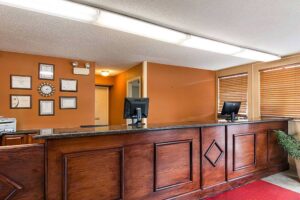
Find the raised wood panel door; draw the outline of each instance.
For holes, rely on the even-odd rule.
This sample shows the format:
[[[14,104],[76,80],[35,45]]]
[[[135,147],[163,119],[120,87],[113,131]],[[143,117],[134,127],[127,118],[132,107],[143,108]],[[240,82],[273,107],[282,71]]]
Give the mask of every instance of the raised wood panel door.
[[[278,144],[276,137],[274,134],[273,130],[283,130],[287,131],[288,127],[288,122],[268,122],[264,123],[252,124],[237,125],[227,126],[228,142],[228,178],[231,179],[239,177],[250,173],[256,171],[263,169],[274,166],[279,165],[287,166],[287,155]]]
[[[116,149],[96,150],[92,151],[80,152],[68,154],[64,155],[64,200],[109,200],[113,200],[122,199],[123,195],[123,148],[118,148]]]
[[[225,126],[221,126],[217,127],[209,127],[201,129],[201,140],[202,146],[201,151],[202,173],[201,182],[201,186],[203,189],[224,183],[226,180],[226,168],[225,157],[226,151],[225,147],[226,139]]]
[[[175,141],[155,144],[155,148],[154,179],[154,191],[158,191],[174,187],[179,185],[188,183],[192,181],[193,175],[193,161],[192,140],[187,140],[183,141]]]
[[[183,130],[171,130],[155,132],[150,132],[144,135],[142,140],[139,140],[140,137],[136,136],[137,141],[143,143],[125,147],[125,151],[124,155],[125,161],[125,199],[132,200],[148,200],[167,199],[179,195],[191,192],[200,188],[200,164],[199,133],[199,129],[185,129]]]
[[[44,184],[45,186],[44,177],[44,145],[33,145],[25,145],[13,146],[5,147],[0,149],[0,200],[44,200]]]
[[[243,125],[233,125],[227,127],[228,157],[227,163],[228,167],[228,179],[232,179],[243,176],[250,173],[267,167],[267,131],[264,124],[245,124]]]

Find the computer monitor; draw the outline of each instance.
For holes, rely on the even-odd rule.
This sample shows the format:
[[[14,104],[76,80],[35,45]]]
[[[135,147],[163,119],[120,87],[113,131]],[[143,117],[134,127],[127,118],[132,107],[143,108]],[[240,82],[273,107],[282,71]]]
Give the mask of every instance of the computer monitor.
[[[223,116],[227,116],[229,115],[230,117],[225,119],[228,119],[226,120],[235,121],[236,119],[236,117],[235,117],[238,113],[240,108],[241,102],[224,102],[221,114]]]
[[[132,119],[132,124],[130,124],[128,125],[135,126],[142,125],[142,118],[147,118],[148,116],[148,110],[149,102],[149,98],[125,98],[124,107],[124,119]],[[136,120],[136,122],[133,121]]]

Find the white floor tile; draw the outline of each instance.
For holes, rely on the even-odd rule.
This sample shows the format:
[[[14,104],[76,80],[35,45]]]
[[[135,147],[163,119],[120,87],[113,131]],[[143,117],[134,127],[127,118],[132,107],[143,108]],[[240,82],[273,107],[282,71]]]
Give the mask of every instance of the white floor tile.
[[[285,171],[262,179],[262,180],[284,188],[295,192],[300,193],[300,180],[297,175],[296,172],[292,171]]]

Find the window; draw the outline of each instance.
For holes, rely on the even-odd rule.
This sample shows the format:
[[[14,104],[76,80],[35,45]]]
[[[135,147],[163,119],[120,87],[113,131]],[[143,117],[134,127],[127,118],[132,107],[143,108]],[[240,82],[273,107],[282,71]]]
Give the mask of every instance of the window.
[[[242,74],[238,74],[229,76],[221,77],[218,79],[219,83],[218,98],[218,113],[221,113],[224,101],[240,101],[241,103],[241,107],[239,113],[240,114],[247,115],[248,111],[247,101],[248,91],[248,76],[247,72]]]
[[[295,65],[285,66],[277,68],[261,71],[260,76],[260,92],[261,116],[272,116],[295,117],[300,117],[300,70],[299,65]]]

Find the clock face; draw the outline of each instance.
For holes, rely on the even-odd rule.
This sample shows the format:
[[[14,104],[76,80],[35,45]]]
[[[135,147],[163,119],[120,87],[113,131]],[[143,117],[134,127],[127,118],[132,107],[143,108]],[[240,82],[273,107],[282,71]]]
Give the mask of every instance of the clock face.
[[[53,91],[52,90],[51,86],[47,85],[45,85],[41,87],[41,91],[45,94],[49,94]]]
[[[39,87],[38,86],[38,90],[41,96],[48,97],[53,95],[55,91],[55,89],[53,85],[49,83],[41,83]]]

